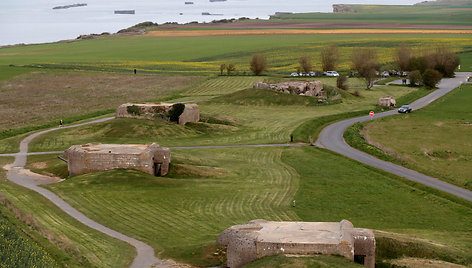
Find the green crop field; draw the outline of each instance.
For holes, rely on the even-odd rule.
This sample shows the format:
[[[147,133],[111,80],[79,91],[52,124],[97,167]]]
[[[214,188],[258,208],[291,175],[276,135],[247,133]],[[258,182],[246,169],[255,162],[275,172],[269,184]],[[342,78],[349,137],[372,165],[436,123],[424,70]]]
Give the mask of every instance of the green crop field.
[[[407,6],[364,5],[347,5],[352,12],[350,13],[339,13],[335,14],[329,13],[314,13],[292,14],[273,16],[274,21],[281,20],[318,22],[350,22],[380,24],[406,24],[429,25],[472,25],[472,19],[470,15],[472,7],[472,1],[458,1],[446,3],[443,5],[429,5]]]
[[[32,46],[4,48],[0,48],[0,66],[6,66],[11,64],[20,66],[27,65],[40,66],[44,68],[59,68],[126,72],[130,73],[136,68],[139,73],[161,73],[177,75],[184,74],[206,75],[219,73],[219,64],[235,64],[238,74],[250,74],[249,62],[252,55],[257,53],[265,55],[268,61],[270,73],[287,75],[297,69],[299,56],[307,55],[313,59],[314,69],[321,70],[320,51],[324,47],[334,43],[339,45],[341,60],[338,70],[349,70],[352,51],[364,47],[372,47],[378,50],[380,61],[385,64],[393,61],[395,48],[403,44],[410,45],[419,49],[444,45],[451,46],[456,52],[470,51],[459,55],[466,59],[470,56],[471,35],[423,34],[408,35],[392,34],[373,35],[363,34],[326,34],[324,35],[270,35],[266,36],[174,37],[112,37],[101,39],[80,41],[68,43],[36,45]],[[472,70],[472,66],[466,63],[464,69]]]
[[[411,168],[468,189],[472,189],[472,166],[470,162],[472,158],[472,107],[470,103],[472,96],[472,86],[463,86],[425,108],[408,115],[387,118],[368,123],[362,132],[369,142],[384,150],[389,154],[399,159]]]

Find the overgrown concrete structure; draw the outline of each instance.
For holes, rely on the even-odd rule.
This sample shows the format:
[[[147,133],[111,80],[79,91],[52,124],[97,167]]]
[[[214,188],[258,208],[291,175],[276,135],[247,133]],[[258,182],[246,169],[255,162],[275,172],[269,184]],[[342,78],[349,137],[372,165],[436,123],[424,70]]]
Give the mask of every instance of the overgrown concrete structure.
[[[314,97],[327,99],[327,92],[323,91],[323,83],[319,81],[286,81],[288,82],[275,83],[257,82],[253,84],[253,88],[261,88],[274,90],[278,92],[295,95],[309,96]]]
[[[394,97],[392,96],[385,96],[387,97],[383,97],[379,98],[378,102],[378,106],[385,107],[395,107],[396,105],[396,101]]]
[[[347,258],[353,260],[355,256],[359,259],[363,259],[365,266],[375,268],[375,238],[373,232],[368,229],[354,228],[351,222],[344,220],[340,222],[274,222],[262,220],[254,220],[245,224],[233,226],[225,230],[218,236],[217,241],[219,244],[227,246],[227,266],[233,268],[237,268],[249,263],[259,258],[279,254],[333,254],[345,256]]]
[[[157,176],[164,176],[168,173],[171,160],[171,154],[168,148],[159,146],[158,144],[153,143],[149,145],[127,145],[92,143],[82,145],[74,145],[65,151],[64,155],[68,160],[68,169],[71,176],[87,173],[117,169],[133,169],[148,173]]]
[[[126,118],[139,118],[154,119],[159,118],[169,120],[169,112],[173,109],[174,103],[126,103],[119,106],[116,111],[116,117],[119,118],[121,117]],[[200,113],[199,108],[197,104],[185,104],[184,103],[185,107],[182,113],[179,117],[178,122],[179,124],[183,125],[189,122],[198,122],[200,119]]]

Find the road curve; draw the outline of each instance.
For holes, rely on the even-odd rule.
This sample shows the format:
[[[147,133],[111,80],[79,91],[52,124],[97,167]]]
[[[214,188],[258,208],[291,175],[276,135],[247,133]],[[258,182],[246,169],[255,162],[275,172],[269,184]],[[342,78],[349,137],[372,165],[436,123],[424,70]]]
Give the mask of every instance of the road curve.
[[[86,216],[71,206],[58,196],[52,192],[38,185],[53,183],[58,181],[58,179],[32,173],[24,169],[26,162],[29,142],[38,136],[53,131],[60,129],[54,128],[35,133],[22,140],[20,144],[20,152],[16,154],[11,155],[16,157],[14,163],[8,167],[7,177],[10,181],[39,193],[48,199],[65,212],[80,222],[94,229],[113,237],[126,242],[130,244],[136,248],[137,254],[130,267],[136,268],[149,267],[174,267],[173,263],[158,259],[154,255],[154,249],[150,246],[140,241],[120,233],[102,225]],[[62,127],[63,128],[69,128],[108,121],[115,117],[108,117],[84,123]]]
[[[363,163],[399,176],[428,186],[451,194],[472,202],[472,192],[470,191],[442,181],[437,179],[386,161],[381,160],[351,147],[345,142],[343,135],[347,128],[355,123],[370,120],[370,116],[364,116],[337,122],[328,126],[322,130],[315,144],[316,146],[328,149]],[[456,73],[456,77],[451,79],[442,79],[439,85],[439,88],[430,94],[411,103],[410,106],[415,110],[422,108],[456,88],[466,81],[472,74],[472,73]],[[395,109],[389,111],[380,113],[375,115],[374,118],[379,118],[393,115],[398,113]]]

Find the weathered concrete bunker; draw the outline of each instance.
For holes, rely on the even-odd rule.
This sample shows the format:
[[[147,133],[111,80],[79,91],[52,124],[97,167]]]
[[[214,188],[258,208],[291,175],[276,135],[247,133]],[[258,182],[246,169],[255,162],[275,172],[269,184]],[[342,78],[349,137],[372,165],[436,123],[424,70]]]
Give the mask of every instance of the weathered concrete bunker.
[[[383,97],[379,98],[378,102],[378,106],[385,107],[395,107],[396,105],[396,101],[394,97],[392,96],[385,96],[387,97]]]
[[[173,109],[174,103],[126,103],[119,106],[116,111],[116,118],[140,118],[153,119],[160,118],[165,120],[169,120],[169,112]],[[188,122],[198,122],[200,119],[200,113],[199,108],[197,104],[184,104],[185,108],[178,118],[178,123],[182,125],[186,124]]]
[[[295,95],[308,96],[327,99],[327,92],[323,91],[323,83],[319,81],[286,81],[288,82],[274,83],[257,82],[253,84],[253,88],[259,88],[270,89],[282,93]]]
[[[241,267],[257,259],[267,256],[279,254],[333,254],[345,256],[346,258],[354,260],[355,255],[357,260],[362,260],[365,266],[375,268],[375,238],[373,232],[368,229],[354,228],[351,222],[344,220],[340,222],[274,222],[262,220],[254,220],[245,224],[233,226],[225,230],[218,236],[217,241],[219,244],[227,246],[227,266],[233,268]]]
[[[117,169],[133,169],[148,173],[157,176],[164,176],[168,173],[171,160],[171,154],[168,148],[159,146],[158,144],[153,143],[149,145],[124,145],[112,144],[91,143],[83,145],[74,145],[65,151],[64,155],[68,160],[68,165],[69,175],[73,176],[87,173]]]

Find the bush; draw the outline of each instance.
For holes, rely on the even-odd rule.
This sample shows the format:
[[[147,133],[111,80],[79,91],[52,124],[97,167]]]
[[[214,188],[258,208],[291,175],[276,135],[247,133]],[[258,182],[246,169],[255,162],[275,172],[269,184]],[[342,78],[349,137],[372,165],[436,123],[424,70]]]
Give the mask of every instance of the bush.
[[[437,84],[438,84],[442,77],[442,74],[436,70],[432,69],[428,69],[424,72],[423,77],[423,83],[426,87],[431,88],[435,88]]]
[[[174,103],[169,113],[169,117],[171,122],[178,122],[181,114],[184,112],[185,106],[184,104],[180,103],[176,103],[175,105]]]
[[[262,72],[267,70],[267,63],[266,59],[263,55],[255,54],[252,58],[250,62],[250,68],[252,72],[256,75],[260,75]]]
[[[135,105],[131,105],[133,106],[128,106],[127,108],[127,112],[130,114],[137,116],[141,115],[142,113],[141,109],[137,106]]]
[[[347,76],[339,76],[337,79],[337,87],[343,90],[347,91],[349,88],[347,84]]]
[[[410,84],[410,86],[415,86],[420,85],[420,84],[422,80],[422,76],[420,71],[419,70],[415,70],[415,71],[410,72],[409,76],[408,76]]]

